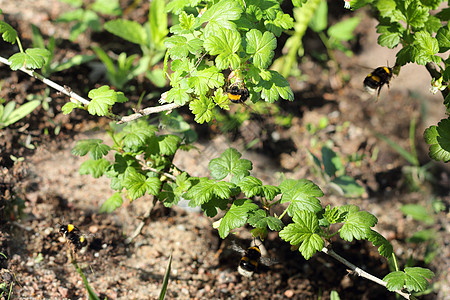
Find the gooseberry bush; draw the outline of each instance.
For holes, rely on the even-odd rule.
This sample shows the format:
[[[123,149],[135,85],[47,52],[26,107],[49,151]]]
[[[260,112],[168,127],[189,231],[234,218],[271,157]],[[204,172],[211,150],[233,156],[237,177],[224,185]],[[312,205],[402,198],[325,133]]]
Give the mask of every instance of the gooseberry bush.
[[[116,21],[108,25],[109,31],[142,46],[144,57],[151,48],[158,57],[162,44],[166,49],[162,71],[170,83],[170,89],[159,97],[161,106],[136,110],[133,115],[123,116],[113,113],[114,104],[129,101],[124,93],[105,85],[90,91],[87,100],[64,88],[59,89],[71,97],[61,110],[67,115],[78,109],[85,110],[91,115],[107,117],[115,121],[108,130],[113,142],[109,146],[99,139],[80,140],[72,150],[73,154],[81,156],[89,155],[89,159],[81,165],[80,173],[96,177],[105,176],[111,179],[111,189],[116,191],[101,207],[101,212],[112,212],[121,206],[124,198],[132,201],[148,194],[168,207],[175,205],[182,199],[188,200],[191,207],[200,207],[207,217],[223,216],[214,224],[221,238],[226,238],[233,230],[248,225],[252,227],[252,236],[264,239],[269,230],[278,232],[281,239],[289,243],[307,260],[320,250],[335,257],[346,264],[360,275],[373,280],[373,276],[348,263],[331,250],[329,246],[336,236],[349,243],[355,240],[367,240],[377,247],[380,254],[394,262],[395,271],[377,282],[406,298],[410,298],[412,292],[424,291],[433,275],[430,270],[416,267],[400,270],[396,261],[392,245],[381,235],[372,229],[377,223],[376,217],[354,205],[346,205],[334,207],[321,205],[320,198],[325,195],[316,184],[309,180],[284,179],[279,185],[266,185],[251,174],[252,162],[243,158],[236,149],[230,148],[209,162],[210,177],[195,177],[180,169],[172,162],[177,151],[190,149],[189,141],[184,134],[161,134],[158,127],[149,124],[145,116],[187,105],[198,123],[211,122],[220,110],[229,110],[230,102],[227,96],[227,89],[231,84],[248,89],[250,102],[264,101],[274,103],[279,100],[294,101],[294,96],[286,78],[270,68],[279,36],[294,26],[294,21],[290,15],[283,12],[277,0],[247,0],[195,1],[173,0],[165,6],[164,1],[157,1],[164,12],[177,16],[167,38],[165,32],[157,39],[154,27],[159,23],[152,19],[138,30],[135,23]],[[441,1],[395,0],[378,1],[363,0],[349,2],[354,9],[370,5],[379,12],[380,22],[377,28],[380,33],[379,43],[390,48],[403,45],[397,56],[396,68],[410,62],[424,65],[439,64],[439,70],[434,69],[439,76],[436,80],[445,97],[444,105],[449,110],[450,103],[446,86],[449,76],[446,66],[450,63],[436,54],[450,49],[448,25],[442,25],[448,18],[449,10],[444,9],[432,16],[429,10],[436,9]],[[8,61],[12,70],[27,70],[31,75],[42,79],[37,72],[31,70],[42,68],[49,56],[49,51],[42,48],[23,49],[16,31],[5,22],[0,22],[0,31],[4,40],[11,43],[18,43],[20,52],[11,56]],[[445,119],[425,132],[426,141],[431,144],[431,158],[450,161],[449,150],[450,121]],[[315,9],[311,4],[321,2],[316,0],[292,1],[300,9],[308,4],[308,9]],[[283,207],[280,216],[273,213],[275,207]],[[149,14],[149,18],[158,18],[157,14]]]

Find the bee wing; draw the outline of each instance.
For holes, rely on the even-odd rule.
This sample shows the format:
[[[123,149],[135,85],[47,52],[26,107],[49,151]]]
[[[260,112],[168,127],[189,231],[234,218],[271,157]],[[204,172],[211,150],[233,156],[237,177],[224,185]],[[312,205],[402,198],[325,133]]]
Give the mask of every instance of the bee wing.
[[[246,254],[245,253],[245,249],[235,243],[235,241],[232,241],[231,247],[234,251],[238,252],[242,255]]]
[[[275,264],[279,262],[275,259],[267,257],[261,257],[260,259],[260,263],[266,265],[266,266],[270,266]]]

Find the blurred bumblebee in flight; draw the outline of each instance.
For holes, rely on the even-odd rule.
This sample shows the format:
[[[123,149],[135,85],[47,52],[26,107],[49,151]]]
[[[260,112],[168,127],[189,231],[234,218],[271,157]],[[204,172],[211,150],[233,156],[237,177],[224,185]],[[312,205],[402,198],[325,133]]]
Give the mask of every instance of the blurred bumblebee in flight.
[[[389,67],[378,67],[366,76],[363,83],[364,83],[364,87],[370,94],[374,94],[377,90],[377,99],[379,98],[380,92],[384,84],[387,84],[388,88],[393,75],[393,69]]]

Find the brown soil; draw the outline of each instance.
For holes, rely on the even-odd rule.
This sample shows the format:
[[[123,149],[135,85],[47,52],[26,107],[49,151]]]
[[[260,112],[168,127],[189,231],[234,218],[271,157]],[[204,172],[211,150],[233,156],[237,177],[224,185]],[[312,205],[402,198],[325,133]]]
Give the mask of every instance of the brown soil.
[[[124,205],[113,214],[98,214],[99,207],[112,193],[107,179],[79,175],[78,170],[85,158],[74,157],[70,151],[77,141],[87,138],[109,139],[104,131],[109,121],[78,111],[64,117],[60,109],[68,99],[50,90],[51,103],[49,111],[39,108],[26,118],[0,131],[0,209],[3,213],[0,226],[0,250],[7,258],[0,257],[3,282],[14,282],[12,299],[88,299],[82,280],[67,257],[67,247],[58,233],[59,224],[74,223],[87,236],[89,243],[87,250],[77,255],[79,264],[92,287],[101,299],[154,299],[158,297],[169,255],[173,255],[172,270],[166,299],[329,299],[331,291],[336,290],[342,299],[395,299],[395,295],[384,288],[347,272],[346,267],[321,252],[307,261],[272,233],[264,243],[269,255],[277,264],[262,269],[250,279],[240,277],[236,270],[240,255],[231,248],[231,240],[245,247],[251,242],[249,229],[239,230],[234,237],[221,241],[212,225],[213,221],[199,212],[188,210],[181,206],[168,209],[157,203],[141,235],[128,245],[125,239],[131,235],[148,209],[152,199],[145,197]],[[254,163],[253,174],[268,184],[278,184],[283,171],[287,178],[308,178],[319,184],[326,194],[321,200],[324,205],[355,204],[377,216],[378,223],[375,229],[391,241],[402,267],[412,258],[415,266],[424,266],[436,272],[434,290],[421,299],[443,299],[449,296],[450,268],[448,209],[450,197],[450,173],[447,165],[432,162],[433,182],[426,181],[414,191],[403,171],[409,165],[399,154],[375,136],[374,131],[384,134],[407,149],[410,118],[418,118],[416,140],[421,164],[429,162],[426,146],[421,135],[424,129],[443,117],[442,99],[428,94],[429,77],[423,68],[408,66],[392,81],[390,90],[384,88],[378,102],[362,91],[362,82],[369,69],[395,60],[394,52],[376,46],[376,35],[373,21],[366,17],[357,30],[363,48],[352,58],[336,53],[343,73],[352,79],[344,85],[340,85],[335,74],[311,58],[299,66],[306,80],[289,79],[295,94],[295,101],[279,103],[281,110],[278,115],[293,115],[292,127],[285,128],[275,124],[275,114],[256,118],[243,124],[238,133],[222,135],[212,127],[194,125],[200,137],[195,144],[199,151],[178,152],[174,164],[194,176],[208,176],[208,162],[232,145]],[[67,39],[70,25],[51,22],[62,12],[71,9],[68,5],[55,1],[0,1],[5,20],[17,29],[26,47],[30,45],[31,23],[38,25],[44,34]],[[345,157],[357,153],[364,158],[358,163],[348,163],[347,172],[366,188],[367,193],[360,198],[351,199],[340,196],[315,172],[307,150],[320,155],[320,148],[310,144],[313,137],[321,145],[328,141],[335,151]],[[349,244],[335,240],[334,250],[361,268],[382,279],[390,271],[387,262],[370,243],[356,242]],[[28,95],[43,95],[46,85],[20,72],[11,72],[7,66],[0,66],[1,89],[0,98],[22,104]],[[90,81],[91,66],[85,65],[51,75],[52,80],[69,86],[80,95],[106,82]],[[92,53],[88,48],[91,43],[114,43],[114,37],[84,33],[75,44],[66,40],[58,46],[56,57],[61,60],[76,54]],[[404,216],[400,210],[401,205],[413,203],[430,207],[433,199],[442,201],[448,210],[435,214],[435,223],[428,226]],[[408,237],[425,227],[437,230],[436,247],[441,250],[427,266],[423,261],[427,244],[406,242]],[[127,97],[136,103],[142,90],[149,90],[150,83],[140,78],[130,83],[138,88]],[[328,117],[329,125],[312,136],[305,129],[308,123],[317,124],[321,117]],[[147,15],[148,2],[134,11],[130,17],[140,21]],[[304,43],[314,51],[322,51],[313,35],[307,35]],[[6,58],[17,50],[2,41],[0,55]],[[244,149],[255,135],[263,134],[259,143],[249,150]],[[186,109],[179,112],[188,119],[192,117]],[[25,158],[20,162],[14,162],[10,156]],[[340,6],[335,9],[341,14],[348,14]]]

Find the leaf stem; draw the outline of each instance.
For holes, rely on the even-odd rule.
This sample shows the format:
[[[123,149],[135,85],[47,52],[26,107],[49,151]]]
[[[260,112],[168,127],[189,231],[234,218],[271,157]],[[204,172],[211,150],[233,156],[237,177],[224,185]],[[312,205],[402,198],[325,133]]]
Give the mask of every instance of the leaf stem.
[[[277,218],[281,220],[287,212],[289,208],[290,204],[289,204],[287,208],[286,206],[286,210],[285,208],[284,212]]]
[[[18,36],[17,35],[16,39],[20,52],[23,53],[24,52],[23,47]]]
[[[370,274],[351,263],[344,258],[339,255],[332,250],[325,247],[321,250],[324,253],[329,255],[337,260],[351,269],[351,271],[358,275],[359,276],[365,278],[378,284],[382,286],[386,287],[387,283],[377,277]],[[403,292],[399,290],[395,290],[395,292],[406,299],[412,299],[410,294]]]

